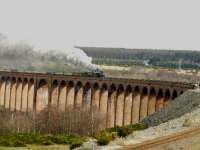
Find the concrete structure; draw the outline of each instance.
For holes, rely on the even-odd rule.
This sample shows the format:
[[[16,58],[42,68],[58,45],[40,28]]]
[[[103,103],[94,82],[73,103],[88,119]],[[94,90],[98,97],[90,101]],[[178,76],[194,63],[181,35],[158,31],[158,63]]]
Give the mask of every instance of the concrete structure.
[[[12,110],[21,111],[39,111],[52,104],[57,106],[60,109],[64,111],[68,106],[73,107],[81,106],[90,108],[92,106],[97,107],[101,113],[106,115],[105,126],[108,127],[112,127],[116,125],[125,125],[133,123],[136,123],[147,116],[167,105],[167,103],[175,98],[187,90],[195,88],[193,84],[173,82],[159,81],[126,79],[114,78],[103,78],[87,77],[64,75],[57,75],[41,73],[10,72],[0,71],[0,105]]]

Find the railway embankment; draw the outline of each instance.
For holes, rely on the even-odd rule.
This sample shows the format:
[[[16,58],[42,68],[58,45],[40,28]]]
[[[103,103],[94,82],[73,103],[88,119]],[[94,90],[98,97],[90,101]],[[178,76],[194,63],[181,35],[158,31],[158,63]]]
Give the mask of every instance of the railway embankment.
[[[141,121],[144,123],[148,125],[149,126],[155,126],[168,121],[179,117],[185,114],[190,112],[199,107],[200,103],[200,89],[197,89],[193,90],[189,90],[185,92],[181,95],[169,103],[169,105],[151,115],[143,120]]]
[[[100,150],[98,149],[105,150],[118,149],[122,149],[130,146],[131,147],[138,144],[151,140],[157,139],[168,136],[172,136],[177,133],[186,132],[195,128],[199,128],[200,126],[200,90],[196,89],[197,90],[189,90],[187,91],[183,94],[170,103],[167,107],[155,113],[142,121],[144,123],[148,124],[149,128],[146,129],[141,131],[136,131],[131,134],[125,138],[118,138],[106,146],[98,146],[94,149]]]

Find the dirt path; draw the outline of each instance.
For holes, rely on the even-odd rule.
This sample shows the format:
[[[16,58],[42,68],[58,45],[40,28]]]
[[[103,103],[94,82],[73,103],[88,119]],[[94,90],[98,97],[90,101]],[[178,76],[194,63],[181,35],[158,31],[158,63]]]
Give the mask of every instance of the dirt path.
[[[137,144],[131,146],[131,145],[124,148],[119,149],[122,150],[133,150],[131,149],[140,150],[147,149],[149,150],[154,149],[152,150],[156,149],[160,150],[161,149],[175,149],[173,150],[180,149],[191,148],[191,146],[193,146],[195,141],[198,143],[200,137],[200,128],[195,128],[181,132],[175,133],[170,135],[157,138],[150,140],[145,141],[141,143]],[[198,140],[194,140],[194,139],[198,139]]]
[[[161,145],[157,146],[153,148],[149,148],[148,150],[200,150],[200,134],[199,134],[197,135],[196,135],[192,137],[176,141]]]

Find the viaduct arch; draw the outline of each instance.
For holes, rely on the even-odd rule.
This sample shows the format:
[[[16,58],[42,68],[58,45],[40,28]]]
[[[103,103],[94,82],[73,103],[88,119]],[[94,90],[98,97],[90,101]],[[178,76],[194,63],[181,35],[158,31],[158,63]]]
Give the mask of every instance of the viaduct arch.
[[[87,77],[64,75],[57,75],[41,73],[10,72],[0,71],[0,105],[13,111],[33,111],[37,112],[50,105],[54,105],[60,110],[64,111],[69,107],[75,108],[76,107],[86,107],[90,108],[93,106],[98,109],[101,113],[107,115],[104,123],[104,127],[109,127],[126,125],[136,123],[138,122],[147,116],[164,107],[171,101],[181,94],[186,90],[195,88],[194,84],[162,81],[139,80],[131,79]]]

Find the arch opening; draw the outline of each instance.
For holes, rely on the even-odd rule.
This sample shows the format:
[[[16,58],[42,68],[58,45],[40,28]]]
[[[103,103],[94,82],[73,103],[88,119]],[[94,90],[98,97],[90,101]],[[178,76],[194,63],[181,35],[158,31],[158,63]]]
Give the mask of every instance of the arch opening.
[[[35,104],[34,103],[36,111],[39,111],[43,109],[48,106],[48,95],[49,97],[48,92],[48,84],[46,80],[45,79],[41,79],[39,82],[37,92],[36,98],[36,102],[34,102]]]
[[[116,117],[115,121],[115,125],[120,126],[124,125],[123,124],[123,119],[124,105],[124,96],[125,94],[123,85],[120,84],[118,87],[117,94],[116,110],[116,113],[115,117]]]
[[[67,85],[65,81],[63,79],[60,84],[59,90],[59,94],[58,107],[61,111],[65,111],[65,108],[67,96],[66,97],[67,91]]]
[[[154,113],[155,112],[156,102],[156,92],[154,88],[151,88],[149,96],[148,110],[148,115],[150,115]]]
[[[176,97],[177,98],[178,95],[176,90],[173,91],[172,99],[173,101]]]
[[[22,80],[23,79],[19,78],[17,80],[17,85],[16,89],[17,87],[16,96],[16,110],[19,111],[21,110],[22,96],[22,87],[23,85]]]
[[[157,97],[156,106],[156,111],[162,108],[163,108],[164,103],[164,99],[163,90],[161,89],[159,89]]]
[[[84,87],[83,90],[83,105],[89,107],[90,107],[91,101],[91,93],[92,95],[91,90],[91,86],[89,82],[87,82]]]
[[[76,107],[80,107],[82,105],[83,91],[83,86],[81,82],[80,81],[76,84],[75,89],[75,105]]]
[[[139,118],[140,108],[140,100],[141,94],[140,93],[140,89],[137,85],[134,89],[133,96],[132,112],[132,124],[137,123],[139,122]]]
[[[67,100],[66,107],[73,107],[74,105],[75,91],[74,82],[73,81],[69,81],[67,85]]]
[[[148,91],[147,87],[144,87],[142,90],[141,96],[140,107],[140,115],[139,119],[141,120],[145,118],[147,116],[148,108]]]
[[[107,118],[107,127],[114,127],[115,123],[115,116],[116,100],[116,86],[113,84],[111,84],[111,85],[108,92],[108,103]]]
[[[126,88],[125,92],[124,105],[124,112],[123,116],[124,120],[123,125],[127,125],[131,124],[132,110],[132,96],[133,98],[132,93],[132,88],[129,84]]]
[[[99,108],[100,102],[100,88],[98,83],[95,83],[93,87],[92,98],[92,107],[94,107],[94,109],[97,108]]]
[[[170,91],[168,88],[165,93],[164,104],[164,106],[167,106],[170,101],[171,98]]]

